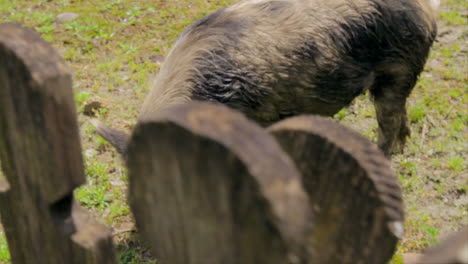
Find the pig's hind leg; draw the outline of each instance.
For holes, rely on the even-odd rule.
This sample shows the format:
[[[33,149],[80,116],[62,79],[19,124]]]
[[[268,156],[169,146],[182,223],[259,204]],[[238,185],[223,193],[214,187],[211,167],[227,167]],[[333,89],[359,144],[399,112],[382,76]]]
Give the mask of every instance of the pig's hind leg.
[[[371,90],[372,95],[376,112],[379,130],[378,141],[379,146],[387,156],[402,151],[405,144],[406,140],[410,135],[410,127],[409,129],[406,107],[406,101],[416,82],[419,72],[415,73],[411,68],[403,64],[387,64],[382,67],[378,67],[376,71],[376,77],[375,82]]]

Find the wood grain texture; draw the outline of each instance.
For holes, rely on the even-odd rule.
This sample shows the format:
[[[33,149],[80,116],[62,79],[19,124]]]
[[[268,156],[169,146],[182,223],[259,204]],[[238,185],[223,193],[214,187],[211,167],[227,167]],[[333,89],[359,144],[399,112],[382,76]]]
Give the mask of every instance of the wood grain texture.
[[[304,263],[307,253],[303,247],[311,222],[309,216],[309,202],[302,188],[298,171],[291,160],[270,135],[257,125],[249,121],[240,114],[223,106],[207,103],[193,102],[175,107],[150,120],[141,120],[132,136],[128,151],[129,188],[130,204],[136,219],[137,226],[142,236],[149,244],[154,254],[162,263],[181,264],[212,264]]]
[[[397,242],[403,231],[403,209],[401,192],[397,179],[390,169],[390,163],[378,149],[367,140],[349,129],[332,121],[316,116],[300,116],[287,119],[272,126],[268,129],[278,140],[284,149],[295,162],[302,175],[304,187],[309,196],[313,213],[314,225],[310,239],[310,246],[313,253],[309,263],[331,264],[336,263],[349,264],[368,263],[387,263],[393,254]]]
[[[70,73],[64,62],[51,46],[41,39],[38,34],[17,24],[0,24],[0,153],[1,165],[6,177],[0,185],[0,206],[2,220],[7,237],[13,264],[30,263],[46,264],[81,263],[116,263],[109,230],[88,217],[75,201],[73,195],[73,190],[85,182],[78,128],[72,90],[72,82]]]

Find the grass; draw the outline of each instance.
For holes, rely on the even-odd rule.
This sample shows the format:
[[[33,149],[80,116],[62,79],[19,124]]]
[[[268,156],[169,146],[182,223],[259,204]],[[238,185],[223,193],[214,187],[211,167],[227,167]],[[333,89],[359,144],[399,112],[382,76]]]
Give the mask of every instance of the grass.
[[[87,184],[76,190],[75,194],[78,199],[94,216],[113,228],[120,263],[156,263],[133,231],[133,221],[125,198],[127,178],[123,165],[116,153],[102,138],[98,137],[89,122],[89,117],[83,114],[86,105],[90,100],[100,102],[102,106],[96,113],[100,119],[118,129],[128,131],[135,122],[138,111],[149,89],[148,82],[161,66],[160,57],[167,54],[172,44],[185,27],[214,10],[234,2],[234,0],[176,0],[172,1],[152,0],[100,0],[92,1],[0,0],[0,22],[15,21],[35,29],[57,49],[74,71],[74,94],[79,113],[79,122],[86,167]],[[468,217],[468,166],[467,162],[468,112],[467,32],[464,27],[467,23],[468,2],[463,0],[448,0],[443,2],[438,18],[439,36],[423,73],[408,102],[408,110],[412,133],[404,153],[393,157],[392,165],[403,187],[406,207],[405,235],[392,262],[396,264],[402,262],[402,254],[406,252],[419,252],[439,241],[442,237],[466,224]],[[339,112],[337,119],[375,142],[377,133],[374,110],[366,95],[357,98],[352,106]],[[4,235],[0,232],[0,263],[9,263],[9,256]],[[56,15],[66,12],[74,12],[79,15],[76,20],[55,24]]]
[[[10,259],[10,255],[6,239],[6,237],[3,231],[1,232],[0,233],[0,263],[8,263]]]

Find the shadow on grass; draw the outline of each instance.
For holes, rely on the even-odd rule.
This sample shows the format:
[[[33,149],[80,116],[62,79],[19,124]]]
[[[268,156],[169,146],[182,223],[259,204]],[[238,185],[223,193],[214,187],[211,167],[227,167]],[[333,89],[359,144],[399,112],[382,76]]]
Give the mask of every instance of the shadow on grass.
[[[142,241],[140,237],[136,231],[131,231],[126,235],[125,239],[123,239],[119,242],[115,244],[118,259],[119,263],[124,264],[157,264],[156,258],[153,257],[149,251],[148,246]]]

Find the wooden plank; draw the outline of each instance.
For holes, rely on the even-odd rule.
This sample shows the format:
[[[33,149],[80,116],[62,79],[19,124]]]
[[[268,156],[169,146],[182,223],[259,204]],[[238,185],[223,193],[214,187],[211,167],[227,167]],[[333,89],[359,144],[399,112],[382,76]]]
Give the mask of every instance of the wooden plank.
[[[8,23],[0,25],[0,153],[1,165],[6,177],[0,184],[0,207],[2,220],[8,241],[13,263],[17,264],[26,263],[50,264],[79,263],[116,263],[109,230],[88,217],[79,207],[73,196],[73,190],[85,182],[78,128],[72,90],[72,82],[70,72],[64,62],[49,44],[42,40],[38,34],[17,24]]]
[[[403,209],[401,192],[397,179],[391,170],[389,162],[377,148],[367,140],[349,129],[332,121],[316,116],[300,116],[288,119],[273,125],[268,129],[278,140],[284,149],[296,163],[299,170],[302,174],[304,187],[309,196],[313,212],[314,226],[311,234],[310,245],[313,254],[309,263],[333,264],[338,263],[344,264],[373,263],[387,263],[393,254],[398,240],[401,236],[403,231]]]
[[[312,222],[309,217],[308,199],[301,186],[299,174],[290,158],[283,152],[273,138],[261,128],[238,113],[224,106],[207,103],[194,102],[178,106],[152,119],[140,122],[133,133],[128,150],[129,190],[130,204],[142,237],[149,243],[154,255],[163,263],[180,264],[215,264],[302,263],[307,257],[304,240]]]

